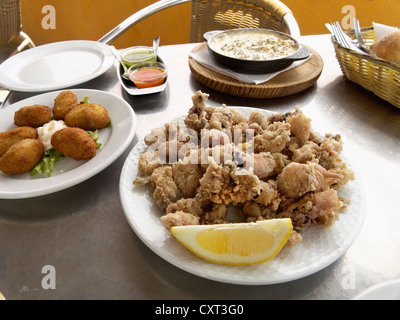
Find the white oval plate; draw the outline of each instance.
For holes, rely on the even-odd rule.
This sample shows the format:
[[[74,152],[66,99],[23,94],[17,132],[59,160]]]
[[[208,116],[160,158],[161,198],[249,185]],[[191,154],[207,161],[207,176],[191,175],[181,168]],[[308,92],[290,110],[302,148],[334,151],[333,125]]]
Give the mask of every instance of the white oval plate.
[[[93,176],[103,170],[119,157],[124,152],[131,142],[135,134],[136,120],[135,114],[131,106],[125,101],[117,96],[103,91],[84,89],[71,89],[77,96],[79,101],[88,96],[90,102],[97,103],[102,105],[108,110],[113,126],[99,130],[99,138],[98,142],[102,144],[95,157],[88,160],[75,161],[74,159],[67,157],[55,163],[53,174],[49,177],[45,174],[32,176],[28,173],[13,176],[0,173],[0,198],[7,199],[28,198],[48,194],[68,188],[81,182]],[[0,133],[17,127],[13,124],[14,113],[22,107],[37,104],[46,105],[53,109],[54,99],[62,91],[57,91],[38,95],[18,102],[0,111]]]
[[[91,80],[105,72],[113,63],[115,59],[108,45],[93,41],[78,40],[76,41],[66,41],[47,44],[24,51],[8,59],[0,65],[0,82],[2,86],[12,90],[26,92],[35,92],[55,90],[70,87]]]
[[[303,241],[291,249],[284,249],[272,259],[261,264],[246,266],[232,266],[216,264],[203,260],[195,255],[178,243],[160,221],[160,212],[154,203],[151,190],[145,186],[134,187],[133,183],[138,172],[137,166],[140,154],[146,150],[147,146],[141,140],[132,150],[126,160],[121,173],[120,182],[120,194],[122,206],[129,224],[140,239],[153,251],[167,261],[179,268],[198,276],[217,281],[237,284],[260,285],[281,283],[298,279],[312,274],[323,269],[341,257],[355,240],[359,233],[363,224],[365,213],[365,199],[363,187],[359,176],[355,170],[356,180],[349,183],[340,190],[338,194],[352,201],[331,228],[327,229],[312,226],[302,233]],[[272,113],[259,109],[234,107],[248,118],[251,112],[255,110],[270,115]],[[344,158],[350,169],[355,168]]]

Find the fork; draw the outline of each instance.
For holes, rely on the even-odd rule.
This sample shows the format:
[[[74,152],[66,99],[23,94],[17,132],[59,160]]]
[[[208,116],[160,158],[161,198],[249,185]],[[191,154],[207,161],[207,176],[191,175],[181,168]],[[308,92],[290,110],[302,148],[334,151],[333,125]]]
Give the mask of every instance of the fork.
[[[346,41],[346,39],[341,31],[341,29],[337,21],[329,24],[327,23],[325,24],[328,29],[335,37],[339,44],[345,47],[350,48],[350,44]]]
[[[371,54],[371,50],[366,46],[363,39],[361,30],[360,26],[359,21],[358,19],[354,18],[354,27],[355,35],[361,49],[365,51],[366,53]]]
[[[339,22],[330,23],[330,24],[326,23],[325,25],[330,32],[334,35],[339,44],[343,46],[344,47],[354,50],[361,53],[365,53],[365,51],[361,49],[357,42],[357,44],[348,36],[344,33],[340,26]]]

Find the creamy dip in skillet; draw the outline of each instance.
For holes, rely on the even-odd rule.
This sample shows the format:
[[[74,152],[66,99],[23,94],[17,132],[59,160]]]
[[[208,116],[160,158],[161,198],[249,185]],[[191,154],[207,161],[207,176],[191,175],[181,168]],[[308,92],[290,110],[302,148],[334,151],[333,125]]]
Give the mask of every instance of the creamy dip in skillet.
[[[210,45],[213,50],[223,55],[238,59],[247,60],[270,60],[285,57],[294,54],[298,49],[297,44],[290,39],[284,39],[273,33],[254,32],[250,32],[240,32],[228,34],[216,37]]]

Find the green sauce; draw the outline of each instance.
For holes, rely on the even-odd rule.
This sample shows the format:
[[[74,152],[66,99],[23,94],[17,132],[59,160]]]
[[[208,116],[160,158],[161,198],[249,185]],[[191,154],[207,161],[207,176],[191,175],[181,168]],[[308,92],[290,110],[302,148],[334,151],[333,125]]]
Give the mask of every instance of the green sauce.
[[[142,48],[144,47],[137,47],[139,48],[134,48],[128,49],[123,52],[122,51],[121,57],[124,64],[128,67],[141,63],[155,62],[156,58],[152,49]]]

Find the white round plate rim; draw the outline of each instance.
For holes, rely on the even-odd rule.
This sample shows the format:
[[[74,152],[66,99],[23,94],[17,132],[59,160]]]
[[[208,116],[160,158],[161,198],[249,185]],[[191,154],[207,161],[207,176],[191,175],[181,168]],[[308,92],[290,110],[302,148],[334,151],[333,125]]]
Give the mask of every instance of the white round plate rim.
[[[136,116],[131,106],[124,100],[116,95],[104,91],[89,89],[71,89],[77,96],[79,101],[88,96],[92,102],[101,104],[105,102],[111,101],[111,103],[104,105],[109,112],[112,123],[111,127],[99,130],[99,142],[103,144],[95,157],[89,160],[82,160],[78,163],[74,160],[68,157],[55,164],[62,168],[63,161],[69,161],[73,162],[73,169],[48,177],[46,175],[30,177],[29,173],[15,176],[8,176],[0,173],[0,199],[15,199],[28,198],[50,194],[71,187],[92,177],[107,167],[117,159],[126,149],[134,138],[136,125]],[[15,112],[20,108],[27,105],[40,104],[46,104],[52,109],[51,103],[58,94],[65,90],[60,90],[37,95],[17,102],[5,108],[0,111],[0,132],[15,128],[12,118]]]
[[[99,76],[109,69],[113,65],[115,58],[107,44],[89,40],[71,40],[46,44],[29,49],[9,58],[0,65],[0,82],[2,86],[12,90],[24,92],[40,92],[56,90],[69,87],[80,84],[93,79]],[[86,52],[91,52],[100,58],[100,63],[96,69],[91,73],[87,74],[80,74],[69,79],[58,83],[57,82],[45,85],[43,84],[32,84],[19,80],[17,75],[25,67],[35,59],[44,59],[49,56],[55,54],[65,54],[66,51],[74,50]]]
[[[353,196],[346,212],[340,214],[339,218],[330,229],[325,229],[312,226],[302,233],[303,241],[294,248],[282,251],[272,259],[262,264],[247,266],[231,266],[212,263],[201,259],[179,244],[162,224],[155,206],[152,202],[151,193],[144,187],[134,187],[133,182],[137,173],[138,155],[145,150],[146,146],[143,141],[139,141],[128,155],[121,172],[120,181],[120,196],[123,209],[128,222],[135,233],[152,251],[173,265],[192,274],[208,279],[221,282],[244,285],[266,285],[277,284],[300,279],[315,273],[327,267],[341,257],[348,249],[356,239],[361,230],[365,216],[365,197],[363,185],[359,174],[342,153],[342,157],[355,173],[355,181],[349,182],[354,185],[347,191]],[[318,252],[319,248],[314,249],[319,243],[310,242],[315,235],[321,234],[326,232],[325,237],[332,236],[333,240],[327,239],[332,242],[333,252],[328,252],[321,250],[320,257]],[[317,255],[310,260],[286,268],[285,261],[295,258],[295,262],[302,261],[302,257],[310,251],[316,251]],[[245,107],[230,107],[238,110],[248,116],[251,111],[258,111],[268,115],[273,113],[260,109]],[[348,220],[355,223],[349,230],[340,231],[339,235],[335,234],[340,228],[349,227]],[[157,232],[153,234],[143,227],[153,221],[155,224],[149,226]]]
[[[355,296],[352,300],[400,300],[400,279],[394,279],[392,280],[388,280],[374,285],[366,289],[359,294]]]

